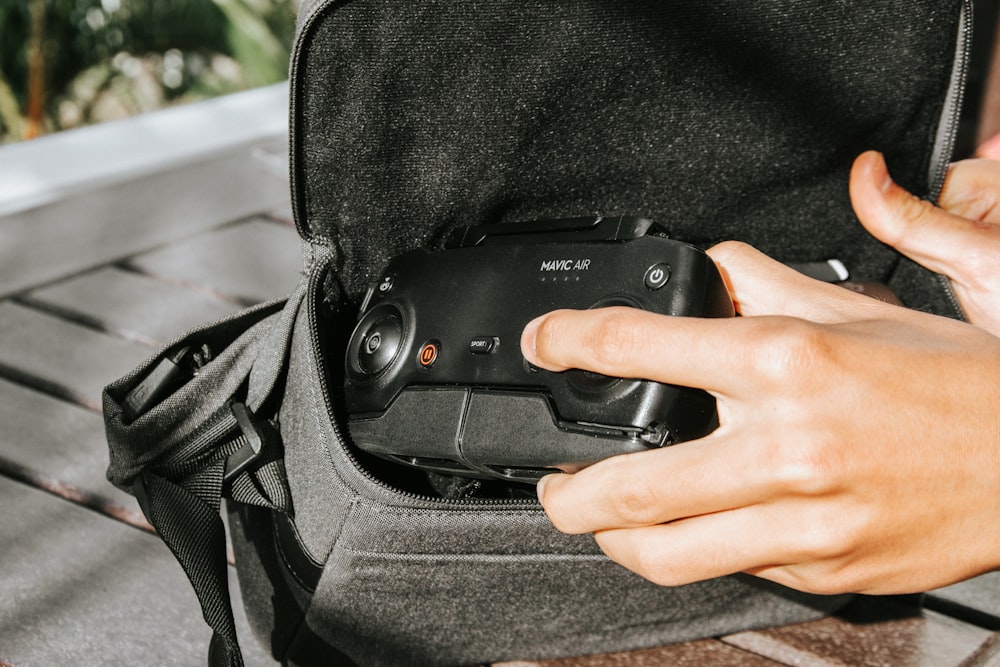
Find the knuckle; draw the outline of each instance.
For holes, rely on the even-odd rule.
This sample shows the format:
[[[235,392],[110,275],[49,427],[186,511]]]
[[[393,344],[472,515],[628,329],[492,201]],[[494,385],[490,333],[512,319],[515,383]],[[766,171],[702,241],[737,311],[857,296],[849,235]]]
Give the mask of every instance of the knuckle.
[[[780,568],[783,583],[803,592],[824,595],[833,595],[870,590],[873,584],[871,563],[866,557],[866,549],[873,527],[866,512],[860,508],[850,508],[840,505],[828,504],[818,510],[807,513],[809,520],[797,522],[795,532],[783,546],[790,564]]]
[[[792,552],[797,562],[806,563],[816,575],[816,581],[836,581],[838,587],[844,586],[854,578],[855,565],[861,557],[870,538],[873,527],[865,511],[860,508],[849,508],[839,504],[825,504],[820,508],[810,513],[811,519],[799,525]]]
[[[901,199],[900,211],[901,217],[907,224],[896,227],[896,238],[891,241],[894,245],[902,242],[909,230],[922,228],[928,225],[933,225],[936,217],[940,215],[940,210],[928,201],[907,195]]]
[[[837,569],[817,573],[810,577],[802,580],[796,587],[806,593],[825,596],[839,595],[856,591],[856,587],[851,579]]]
[[[843,475],[844,455],[836,443],[820,437],[808,438],[782,444],[772,463],[773,475],[780,488],[796,495],[808,497],[817,497],[829,494],[840,488]]]
[[[856,593],[869,590],[874,583],[870,566],[854,558],[845,550],[841,550],[837,555],[820,564],[814,569],[813,574],[806,583],[805,591],[823,595],[838,595],[848,593]]]
[[[812,522],[811,524],[801,527],[797,539],[797,546],[796,551],[800,562],[825,563],[824,569],[828,569],[831,562],[846,554],[847,548],[840,531],[832,525],[822,522]]]
[[[634,475],[619,486],[616,494],[615,511],[618,519],[625,525],[642,526],[659,524],[658,514],[660,503],[660,495],[657,490],[648,479]]]
[[[830,335],[824,327],[803,320],[791,319],[769,319],[763,322],[756,333],[757,341],[754,363],[759,374],[774,386],[796,391],[807,381],[828,374],[835,366],[835,357]]]
[[[642,336],[634,315],[626,308],[609,308],[602,311],[587,341],[587,351],[596,364],[603,369],[614,369],[627,364],[642,352],[643,346]]]

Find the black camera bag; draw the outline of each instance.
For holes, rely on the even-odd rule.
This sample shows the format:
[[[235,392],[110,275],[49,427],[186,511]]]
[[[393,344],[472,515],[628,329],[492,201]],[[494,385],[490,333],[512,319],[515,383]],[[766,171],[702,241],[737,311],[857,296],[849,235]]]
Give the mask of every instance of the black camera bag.
[[[339,405],[344,341],[366,288],[392,256],[417,247],[436,248],[458,226],[607,213],[653,217],[676,238],[706,247],[724,239],[743,239],[784,262],[844,261],[855,279],[885,282],[911,307],[961,317],[947,283],[870,238],[853,217],[847,193],[847,174],[854,157],[868,148],[884,151],[894,178],[910,190],[933,201],[941,188],[955,138],[970,40],[971,3],[967,0],[774,0],[721,2],[481,0],[303,0],[291,70],[290,132],[293,209],[305,252],[303,282],[286,301],[262,305],[189,333],[104,391],[112,483],[133,493],[190,577],[212,630],[211,665],[241,665],[226,583],[225,537],[218,507],[225,496],[243,599],[257,638],[288,664],[453,665],[626,650],[817,618],[840,607],[847,598],[806,595],[740,575],[674,588],[660,588],[606,560],[589,537],[557,534],[535,501],[485,497],[447,500],[428,492],[419,474],[360,456],[346,437]]]

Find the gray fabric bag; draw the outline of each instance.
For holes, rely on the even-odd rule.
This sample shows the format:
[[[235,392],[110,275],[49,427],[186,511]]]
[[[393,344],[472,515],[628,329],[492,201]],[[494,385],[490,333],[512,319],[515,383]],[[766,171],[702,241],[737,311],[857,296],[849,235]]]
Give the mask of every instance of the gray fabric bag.
[[[625,650],[813,619],[838,609],[848,598],[805,595],[742,574],[676,588],[658,587],[606,560],[590,537],[558,534],[533,499],[493,497],[441,498],[422,474],[365,457],[346,438],[341,402],[344,345],[363,293],[391,256],[416,247],[438,247],[456,226],[602,214],[638,214],[657,219],[677,238],[705,246],[729,237],[744,240],[787,262],[844,261],[855,279],[888,283],[908,306],[961,317],[946,283],[868,237],[854,219],[847,197],[847,173],[854,156],[871,147],[885,152],[895,179],[930,200],[940,191],[954,140],[968,48],[970,3],[960,0],[765,0],[753,3],[430,0],[419,2],[304,0],[291,71],[291,151],[293,208],[304,245],[304,277],[288,301],[265,304],[191,332],[104,391],[110,453],[109,480],[134,494],[191,579],[215,635],[208,660],[215,665],[241,665],[228,595],[220,498],[225,496],[244,604],[258,639],[287,664],[456,665]]]

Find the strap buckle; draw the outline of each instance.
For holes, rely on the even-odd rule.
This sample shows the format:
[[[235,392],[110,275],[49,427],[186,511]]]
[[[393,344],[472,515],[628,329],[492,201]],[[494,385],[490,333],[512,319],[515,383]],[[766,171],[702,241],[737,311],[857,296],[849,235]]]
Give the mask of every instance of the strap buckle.
[[[243,445],[227,457],[223,477],[223,483],[228,484],[236,477],[250,468],[262,455],[266,436],[260,425],[256,422],[250,409],[243,402],[233,402],[231,406],[231,410],[241,431]]]

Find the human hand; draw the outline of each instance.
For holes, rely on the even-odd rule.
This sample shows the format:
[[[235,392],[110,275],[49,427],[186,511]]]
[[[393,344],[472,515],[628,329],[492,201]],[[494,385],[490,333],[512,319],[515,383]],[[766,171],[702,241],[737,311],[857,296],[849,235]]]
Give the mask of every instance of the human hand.
[[[882,156],[874,151],[860,155],[852,169],[850,190],[855,211],[862,223],[871,234],[931,270],[947,276],[970,322],[1000,337],[1000,160],[967,160],[952,165],[939,198],[939,207],[913,196],[891,180]]]
[[[742,244],[724,243],[709,252],[723,270],[741,317],[728,319],[676,318],[625,308],[552,312],[527,325],[521,347],[528,361],[553,371],[573,368],[705,388],[717,398],[721,426],[705,438],[657,450],[609,458],[577,473],[552,475],[539,484],[539,497],[554,526],[567,533],[592,533],[610,558],[660,584],[676,585],[742,571],[809,592],[901,593],[932,589],[1000,566],[1000,418],[1000,340],[973,325],[889,305],[804,277]]]

